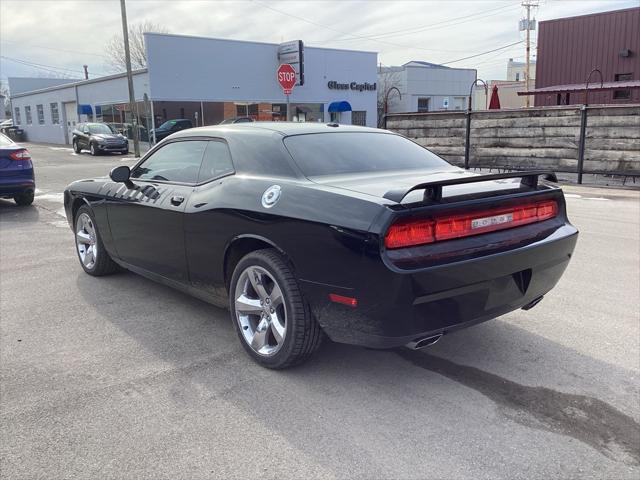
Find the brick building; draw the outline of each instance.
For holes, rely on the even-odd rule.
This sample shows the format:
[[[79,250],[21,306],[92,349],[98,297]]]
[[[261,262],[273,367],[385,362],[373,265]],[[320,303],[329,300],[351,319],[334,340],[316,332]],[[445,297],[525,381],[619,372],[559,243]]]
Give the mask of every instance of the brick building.
[[[538,44],[537,48],[536,89],[555,90],[535,95],[535,106],[577,104],[584,102],[584,96],[581,92],[591,71],[597,67],[602,73],[604,83],[623,82],[627,85],[640,81],[640,7],[558,19],[539,22]],[[589,93],[589,104],[615,104],[640,103],[640,88],[624,88],[616,89],[614,84],[613,88]],[[591,84],[600,83],[600,78],[596,71],[591,78]],[[563,86],[555,89],[549,87]]]

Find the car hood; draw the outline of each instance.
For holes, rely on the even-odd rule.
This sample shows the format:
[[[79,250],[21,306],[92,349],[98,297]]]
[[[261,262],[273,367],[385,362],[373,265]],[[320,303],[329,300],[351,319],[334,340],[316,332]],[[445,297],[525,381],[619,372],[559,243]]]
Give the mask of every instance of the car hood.
[[[310,180],[321,185],[348,190],[381,198],[390,190],[406,189],[422,183],[477,176],[478,174],[455,167],[451,167],[443,170],[416,170],[397,172],[390,172],[366,174],[350,174],[344,175],[311,177]],[[450,186],[445,188],[445,196],[464,195],[513,189],[515,183],[519,184],[519,179],[509,179]],[[416,200],[415,195],[422,195],[421,191],[414,191],[406,198]]]
[[[126,138],[125,137],[119,134],[92,134],[91,136],[94,138],[101,140],[112,139],[124,140]]]

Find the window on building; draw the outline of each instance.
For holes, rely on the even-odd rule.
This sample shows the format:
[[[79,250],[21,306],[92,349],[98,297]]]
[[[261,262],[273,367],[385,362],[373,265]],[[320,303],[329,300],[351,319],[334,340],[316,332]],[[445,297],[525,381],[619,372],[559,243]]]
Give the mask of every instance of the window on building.
[[[52,124],[59,124],[59,116],[58,103],[50,103],[51,118]]]
[[[30,106],[25,106],[25,113],[26,123],[30,125],[31,123],[32,125],[32,119],[31,110]]]
[[[516,72],[515,76],[515,80],[518,81],[520,81],[520,73],[518,72]]]
[[[454,109],[456,110],[460,110],[464,108],[465,106],[466,101],[466,97],[454,97]]]
[[[19,106],[14,108],[15,116],[14,120],[16,125],[20,125],[21,123],[21,117],[20,110]]]
[[[352,111],[352,125],[365,126],[366,126],[366,111]]]
[[[618,90],[614,90],[613,95],[613,99],[631,99],[631,89],[620,89]],[[623,74],[615,74],[615,82],[629,81],[633,79],[633,73],[625,73]]]
[[[324,104],[299,103],[290,103],[291,115],[291,120],[294,122],[324,122]]]
[[[430,98],[418,98],[418,112],[428,112],[430,108]]]
[[[36,106],[37,110],[38,122],[41,126],[42,125],[45,123],[44,114],[43,104],[39,104],[37,105]]]

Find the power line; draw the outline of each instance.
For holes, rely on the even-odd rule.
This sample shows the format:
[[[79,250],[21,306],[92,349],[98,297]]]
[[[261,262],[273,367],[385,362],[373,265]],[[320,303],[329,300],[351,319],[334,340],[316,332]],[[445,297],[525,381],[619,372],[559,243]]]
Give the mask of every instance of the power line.
[[[454,26],[474,20],[495,16],[495,13],[489,13],[505,9],[516,8],[520,8],[520,4],[512,4],[510,5],[502,6],[497,8],[459,17],[452,18],[441,22],[437,22],[432,24],[389,32],[367,36],[367,38],[372,39],[389,38],[387,37],[410,35],[422,32],[430,29],[434,30]],[[464,21],[457,22],[457,20],[462,20]]]
[[[6,40],[1,40],[1,43],[18,44],[22,47],[27,47],[44,49],[63,52],[69,53],[73,53],[85,55],[96,56],[105,58],[109,58],[107,55],[80,51],[65,49],[54,47],[43,46],[39,45],[27,44],[21,42]]]
[[[34,68],[46,71],[57,74],[66,73],[68,72],[73,73],[84,73],[78,70],[73,70],[61,67],[46,65],[19,59],[12,58],[1,55],[0,54],[0,58],[20,64]]]
[[[13,58],[2,55],[0,55],[0,58],[20,64],[34,68],[49,71],[49,72],[58,74],[63,73],[71,73],[84,75],[84,71],[80,70],[68,69],[68,68],[42,64],[26,60]],[[91,72],[95,75],[103,76],[106,75],[104,72]]]
[[[422,50],[432,52],[450,53],[451,51],[430,49],[407,45],[393,43],[375,39],[352,33],[345,32],[323,24],[289,13],[272,7],[258,0],[252,0],[255,2],[265,8],[275,12],[304,22],[325,29],[350,37],[354,39],[372,41],[379,43],[401,48]]]
[[[490,53],[505,49],[524,42],[524,41],[520,40],[516,42],[500,47],[490,50],[476,54],[450,61],[439,63],[442,65],[446,65],[459,62],[465,60],[473,58],[484,55]]]

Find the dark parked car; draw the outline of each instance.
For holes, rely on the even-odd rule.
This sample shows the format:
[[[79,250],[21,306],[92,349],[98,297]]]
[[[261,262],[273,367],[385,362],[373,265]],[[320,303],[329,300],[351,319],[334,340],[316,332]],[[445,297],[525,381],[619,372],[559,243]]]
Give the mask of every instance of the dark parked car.
[[[165,122],[155,129],[155,141],[159,142],[168,136],[179,131],[192,128],[194,127],[190,119],[175,119],[173,120],[169,120]],[[153,128],[149,134],[149,138],[153,139],[154,131]]]
[[[118,166],[105,178],[76,181],[65,190],[64,203],[82,269],[95,276],[113,273],[118,265],[221,306],[228,306],[242,345],[255,360],[270,368],[281,368],[302,362],[316,350],[324,334],[334,341],[377,348],[407,346],[417,349],[435,342],[442,335],[516,310],[533,308],[561,277],[573,253],[578,231],[567,220],[562,190],[541,180],[542,172],[478,175],[458,168],[404,137],[382,130],[333,124],[255,123],[248,125],[199,128],[179,133],[151,150],[133,168]]]
[[[34,201],[35,183],[35,179],[34,170],[30,155],[27,149],[15,143],[5,135],[0,133],[0,198],[13,198],[18,205],[25,206],[29,205]]]
[[[247,123],[254,122],[254,121],[251,117],[243,116],[241,117],[233,117],[225,119],[221,122],[220,121],[220,125],[228,124]]]
[[[115,132],[108,124],[102,123],[79,123],[73,131],[73,139],[72,137],[73,148],[76,153],[80,153],[84,149],[88,149],[92,155],[97,155],[101,153],[114,153],[128,154],[128,139],[123,135]]]

